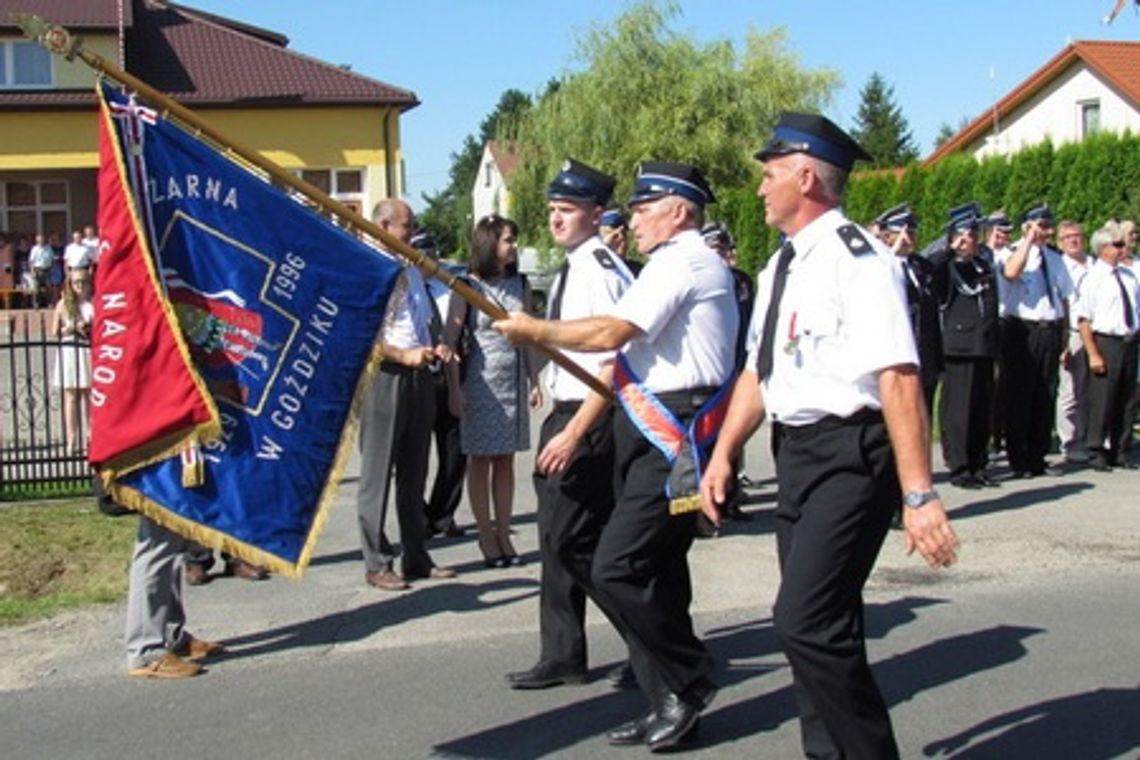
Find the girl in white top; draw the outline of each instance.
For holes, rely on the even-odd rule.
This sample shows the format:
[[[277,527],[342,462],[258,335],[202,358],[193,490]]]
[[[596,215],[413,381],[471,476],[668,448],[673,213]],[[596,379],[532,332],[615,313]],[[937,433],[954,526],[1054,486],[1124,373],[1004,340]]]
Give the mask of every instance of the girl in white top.
[[[90,430],[86,421],[90,376],[89,335],[94,314],[91,276],[88,268],[76,268],[69,271],[67,285],[54,309],[51,325],[51,336],[60,339],[60,347],[56,357],[53,376],[53,386],[63,390],[64,421],[67,449],[69,453],[79,453],[80,413],[84,415],[83,430]]]

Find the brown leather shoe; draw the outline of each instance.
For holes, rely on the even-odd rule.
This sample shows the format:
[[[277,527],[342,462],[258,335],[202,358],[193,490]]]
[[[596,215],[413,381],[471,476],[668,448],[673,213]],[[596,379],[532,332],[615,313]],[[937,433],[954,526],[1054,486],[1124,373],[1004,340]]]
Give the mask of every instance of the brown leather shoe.
[[[226,574],[246,580],[255,581],[261,581],[269,578],[269,572],[263,568],[252,564],[237,558],[231,558],[226,561]]]
[[[175,650],[175,654],[189,661],[197,662],[209,657],[220,655],[227,650],[222,644],[199,639],[186,632],[183,644]]]
[[[128,674],[130,677],[169,680],[185,678],[196,676],[202,672],[203,668],[196,663],[185,660],[170,651],[160,657],[140,667],[129,670]]]
[[[404,574],[404,578],[410,580],[427,579],[438,580],[451,579],[457,577],[457,572],[451,567],[433,566],[425,571],[409,571],[405,569]]]
[[[212,577],[203,565],[188,563],[184,569],[184,577],[185,581],[188,585],[195,586],[205,585],[212,581]]]
[[[399,575],[389,568],[384,570],[373,572],[366,572],[365,577],[366,583],[374,587],[384,590],[393,591],[404,590],[410,588],[409,584]]]

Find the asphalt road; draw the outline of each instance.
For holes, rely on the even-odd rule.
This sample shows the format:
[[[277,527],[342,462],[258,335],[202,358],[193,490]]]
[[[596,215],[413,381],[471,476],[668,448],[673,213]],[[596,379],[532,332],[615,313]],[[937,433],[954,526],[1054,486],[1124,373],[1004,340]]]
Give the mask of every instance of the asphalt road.
[[[455,582],[420,582],[409,593],[386,593],[364,586],[355,527],[353,466],[311,567],[299,583],[278,578],[259,584],[224,578],[188,592],[191,628],[198,636],[224,641],[232,650],[199,678],[176,682],[142,682],[124,677],[121,605],[110,605],[0,632],[0,758],[145,758],[172,753],[243,758],[440,757],[498,758],[642,756],[645,750],[607,747],[603,732],[641,712],[640,694],[610,689],[602,674],[622,657],[620,642],[597,613],[590,618],[592,683],[537,692],[514,692],[503,685],[503,673],[531,665],[537,653],[537,579],[532,492],[527,477],[517,482],[516,544],[529,562],[523,568],[485,570],[472,537],[432,542],[435,559],[461,570]],[[903,757],[1022,758],[1140,758],[1140,509],[1138,472],[1095,473],[1083,470],[972,493],[942,486],[964,544],[960,565],[939,573],[903,553],[899,534],[890,536],[867,589],[869,645],[873,667],[891,708]],[[751,492],[750,521],[730,524],[723,536],[693,546],[694,620],[717,660],[720,694],[704,716],[694,756],[800,757],[798,728],[788,669],[770,628],[770,609],[777,582],[771,518],[772,468],[760,439],[750,448],[748,474],[763,483]],[[517,472],[529,472],[530,456],[521,456]]]

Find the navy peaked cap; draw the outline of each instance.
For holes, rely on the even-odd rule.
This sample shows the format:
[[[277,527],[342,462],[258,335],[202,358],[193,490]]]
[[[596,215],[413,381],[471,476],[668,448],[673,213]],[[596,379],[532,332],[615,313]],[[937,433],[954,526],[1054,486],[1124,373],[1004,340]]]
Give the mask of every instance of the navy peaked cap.
[[[767,144],[753,155],[757,160],[764,161],[775,156],[803,153],[843,169],[849,171],[856,160],[872,160],[871,156],[847,133],[824,116],[813,114],[786,112],[781,115],[772,137]]]
[[[1022,223],[1037,220],[1051,222],[1053,221],[1053,213],[1047,202],[1042,202],[1026,211],[1022,217]]]
[[[551,200],[568,200],[578,202],[591,202],[597,205],[604,206],[609,202],[616,182],[614,178],[596,169],[573,159],[567,159],[563,164],[560,172],[547,188],[546,197]]]
[[[410,241],[411,246],[416,249],[430,251],[436,250],[438,246],[434,238],[430,232],[425,230],[421,230],[413,235]]]
[[[703,239],[710,245],[715,244],[730,246],[734,244],[731,234],[722,222],[708,222],[701,228],[700,233]]]
[[[609,209],[602,214],[600,221],[600,226],[614,228],[627,226],[627,221],[625,216],[619,209]]]
[[[629,206],[656,200],[669,195],[679,196],[695,203],[702,208],[707,204],[716,202],[715,196],[698,168],[689,164],[661,161],[646,161],[639,164],[632,194],[627,202]]]
[[[989,228],[1010,231],[1014,226],[1006,213],[1003,209],[998,209],[989,214],[983,221],[984,226]]]
[[[977,202],[972,201],[953,208],[949,210],[949,221],[947,228],[949,231],[954,232],[965,229],[977,228],[980,222],[981,216],[981,209]]]
[[[885,211],[876,220],[884,229],[895,230],[917,227],[918,223],[917,217],[914,213],[909,204],[904,202]]]

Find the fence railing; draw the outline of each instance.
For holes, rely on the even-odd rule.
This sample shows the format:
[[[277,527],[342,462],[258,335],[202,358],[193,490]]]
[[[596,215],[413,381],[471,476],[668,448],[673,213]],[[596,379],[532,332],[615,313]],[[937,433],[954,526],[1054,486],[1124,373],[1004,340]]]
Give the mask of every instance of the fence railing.
[[[52,310],[0,310],[0,499],[26,492],[76,491],[90,486],[91,470],[86,460],[89,429],[87,399],[90,382],[89,344],[85,341],[73,341],[50,336]]]

